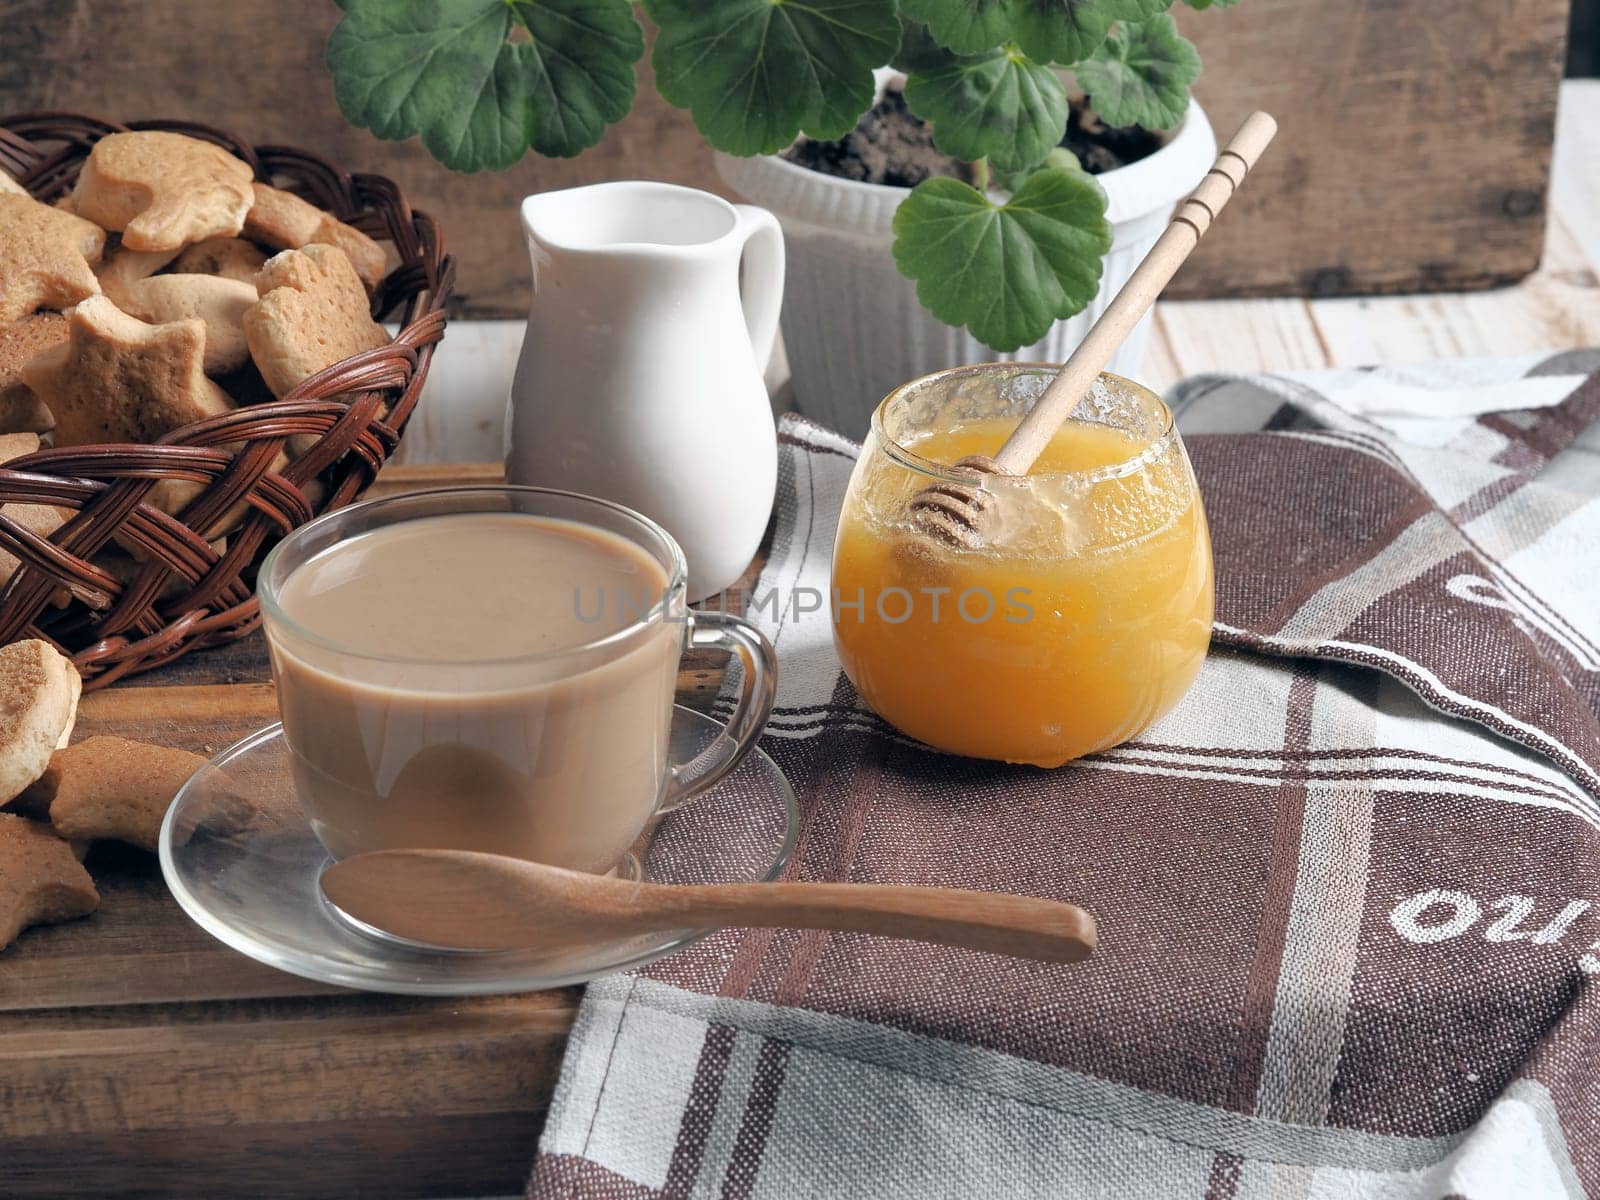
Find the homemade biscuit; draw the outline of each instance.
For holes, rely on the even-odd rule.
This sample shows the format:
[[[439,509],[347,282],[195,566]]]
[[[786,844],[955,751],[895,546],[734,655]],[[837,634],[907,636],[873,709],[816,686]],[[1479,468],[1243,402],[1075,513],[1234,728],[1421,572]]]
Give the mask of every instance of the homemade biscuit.
[[[82,166],[73,194],[76,213],[108,229],[121,232],[124,247],[138,251],[178,250],[187,245],[213,237],[238,235],[254,199],[250,166],[212,143],[166,131],[140,131],[110,135],[97,142]]]
[[[65,745],[75,721],[82,680],[73,664],[48,643],[34,638],[0,647],[0,803],[11,801],[43,774],[55,749]]]
[[[152,326],[122,312],[106,297],[95,297],[80,304],[72,311],[69,342],[32,361],[23,371],[24,382],[48,405],[56,420],[54,442],[57,447],[113,442],[151,443],[182,425],[229,412],[235,407],[225,392],[204,375],[205,324],[197,318]]]
[[[163,816],[180,787],[207,761],[202,756],[181,750],[139,743],[118,737],[96,736],[54,753],[42,778],[29,791],[29,803],[35,804],[48,795],[50,820],[57,833],[68,839],[118,840],[155,852]]]
[[[58,313],[37,313],[0,329],[0,434],[49,432],[55,422],[48,409],[22,380],[22,368],[41,354],[67,342],[69,326],[67,318]]]
[[[4,170],[0,170],[0,194],[20,195],[26,196],[30,194]]]
[[[0,506],[0,515],[41,538],[48,538],[73,515],[73,509],[49,505],[15,502]],[[38,435],[33,433],[0,434],[0,465],[38,450],[41,444]],[[20,559],[4,546],[0,546],[0,590],[20,565]],[[56,589],[51,600],[59,607],[71,601],[67,589]]]
[[[122,247],[108,254],[95,272],[103,291],[119,308],[128,311],[127,300],[129,289],[135,284],[157,273],[175,258],[176,252],[172,250],[141,252]]]
[[[387,344],[389,336],[370,316],[367,294],[348,257],[336,247],[316,243],[299,250],[287,250],[269,259],[255,280],[260,299],[244,315],[244,328],[251,354],[269,388],[280,399],[304,379],[349,356]]]
[[[375,291],[385,275],[386,257],[383,247],[365,234],[294,194],[258,182],[253,185],[255,200],[245,220],[244,232],[247,237],[279,249],[300,249],[312,244],[332,245],[344,251],[368,292]]]
[[[81,218],[40,203],[25,195],[0,194],[0,326],[8,325],[41,308],[64,308],[101,291],[91,267],[102,257],[106,235],[100,227]]]
[[[206,325],[202,367],[208,376],[224,375],[241,368],[251,359],[242,326],[243,313],[258,300],[253,284],[217,276],[193,274],[163,274],[143,279],[126,288],[125,302],[118,302],[125,312],[149,323],[160,324],[198,318]]]
[[[198,243],[185,249],[172,264],[173,273],[209,275],[232,279],[253,285],[256,274],[269,256],[253,242],[240,238],[215,238]]]
[[[0,466],[13,459],[36,452],[42,444],[38,434],[30,431],[20,431],[0,434]]]
[[[67,842],[56,836],[47,826],[15,814],[0,814],[0,948],[10,944],[24,929],[34,925],[64,921],[89,914],[97,908],[100,899],[92,881]]]

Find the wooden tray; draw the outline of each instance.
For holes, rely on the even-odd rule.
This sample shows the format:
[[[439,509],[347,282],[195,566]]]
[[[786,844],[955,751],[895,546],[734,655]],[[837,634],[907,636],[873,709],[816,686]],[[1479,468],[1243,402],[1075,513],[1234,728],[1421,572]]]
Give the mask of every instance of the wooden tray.
[[[227,949],[189,921],[168,894],[153,856],[102,843],[88,861],[104,899],[100,911],[83,921],[29,931],[0,955],[0,1196],[190,1197],[473,1196],[519,1194],[525,1182],[581,990],[465,1000],[436,1000],[347,992],[275,971]],[[196,653],[168,667],[83,698],[75,740],[106,732],[209,754],[276,719],[276,704],[260,633],[231,646]],[[373,487],[373,496],[451,484],[499,481],[496,467],[390,467]],[[714,664],[681,677],[685,692],[707,696],[718,679]]]

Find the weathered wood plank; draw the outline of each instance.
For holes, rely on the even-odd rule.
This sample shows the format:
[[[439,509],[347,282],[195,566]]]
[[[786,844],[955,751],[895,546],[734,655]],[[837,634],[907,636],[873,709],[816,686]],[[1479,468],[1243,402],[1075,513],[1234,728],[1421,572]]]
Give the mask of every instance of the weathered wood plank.
[[[1244,373],[1271,370],[1311,369],[1327,365],[1327,356],[1305,302],[1298,299],[1226,301],[1194,301],[1162,304],[1156,311],[1156,324],[1168,343],[1176,376],[1215,371]]]
[[[1143,363],[1135,376],[1136,380],[1162,394],[1183,375],[1169,336],[1160,315],[1175,302],[1161,302],[1154,311],[1149,341]]]
[[[578,997],[566,990],[525,997],[427,1002],[350,994],[322,998],[25,1013],[0,1018],[0,1191],[7,1196],[218,1196],[432,1195],[515,1191],[526,1172]]]
[[[99,911],[82,921],[30,930],[6,951],[0,962],[0,1014],[17,1011],[327,994],[341,991],[267,967],[226,948],[190,921],[172,901],[153,855],[103,845],[92,850],[87,865],[103,898]],[[0,1018],[0,1039],[9,1026]]]
[[[1312,300],[1308,307],[1317,332],[1335,366],[1385,362],[1403,363],[1450,357],[1522,354],[1600,345],[1600,278],[1572,224],[1593,221],[1600,210],[1600,154],[1594,164],[1593,190],[1584,194],[1572,184],[1584,160],[1583,146],[1571,153],[1566,139],[1557,151],[1558,160],[1567,164],[1560,189],[1554,192],[1540,269],[1513,287],[1478,293]],[[1600,128],[1600,87],[1589,93],[1597,103],[1587,127]],[[1563,139],[1576,138],[1572,131],[1584,123],[1563,123]],[[1577,107],[1563,99],[1564,109]]]
[[[1593,289],[1600,285],[1600,272],[1586,255],[1564,213],[1558,211],[1552,213],[1548,229],[1546,249],[1540,273],[1548,275],[1558,282],[1585,289]]]
[[[1591,274],[1600,275],[1600,79],[1568,80],[1563,86],[1557,124],[1556,147],[1552,167],[1551,194],[1552,210],[1570,233]]]
[[[10,1015],[0,1029],[0,1097],[7,1112],[4,1137],[33,1138],[106,1130],[131,1132],[324,1119],[443,1116],[528,1110],[547,1096],[553,1068],[576,1004],[576,993],[563,990],[516,997],[438,1000],[364,995],[93,1009]]]
[[[1541,272],[1515,288],[1460,296],[1410,296],[1314,301],[1312,311],[1333,363],[1342,364],[1369,362],[1412,362],[1451,357],[1509,355],[1600,344],[1600,291]]]
[[[395,463],[388,466],[379,474],[364,498],[371,499],[440,487],[496,484],[504,481],[503,465],[499,462],[447,461],[420,463]]]
[[[1278,141],[1176,281],[1172,295],[1323,295],[1487,287],[1516,280],[1536,268],[1541,250],[1547,180],[1568,8],[1566,0],[1461,0],[1448,4],[1369,0],[1322,7],[1297,0],[1252,0],[1249,4],[1197,13],[1180,6],[1173,11],[1206,62],[1197,93],[1224,136],[1254,107],[1271,110],[1281,123]]]
[[[525,327],[523,320],[459,320],[450,324],[432,362],[428,381],[389,471],[411,463],[492,461],[501,459],[505,452],[505,425],[507,404]]]
[[[381,1197],[385,1200],[448,1196],[508,1196],[520,1193],[535,1151],[543,1104],[536,1110],[435,1117],[293,1121],[229,1128],[80,1133],[64,1138],[0,1138],[0,1179],[8,1200],[48,1200],[70,1195],[129,1200],[216,1200],[220,1197],[269,1197],[273,1200],[326,1200],[330,1197]]]

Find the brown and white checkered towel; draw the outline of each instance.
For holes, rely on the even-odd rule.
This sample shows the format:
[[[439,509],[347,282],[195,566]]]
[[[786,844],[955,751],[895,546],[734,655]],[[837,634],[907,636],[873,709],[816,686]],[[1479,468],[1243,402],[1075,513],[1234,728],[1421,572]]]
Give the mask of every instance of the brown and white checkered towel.
[[[1124,1197],[1538,1200],[1600,1194],[1600,425],[1600,354],[1185,383],[1174,396],[1211,515],[1219,586],[1216,645],[1191,694],[1137,742],[1051,772],[941,756],[899,737],[862,708],[838,670],[825,612],[765,614],[784,672],[767,747],[795,784],[803,810],[791,878],[957,885],[1073,899],[1098,915],[1102,946],[1085,965],[1060,967],[848,934],[728,930],[641,972],[591,984],[579,1017],[529,1189],[530,1197]],[[785,421],[776,544],[758,589],[826,588],[834,526],[856,447],[814,425]]]

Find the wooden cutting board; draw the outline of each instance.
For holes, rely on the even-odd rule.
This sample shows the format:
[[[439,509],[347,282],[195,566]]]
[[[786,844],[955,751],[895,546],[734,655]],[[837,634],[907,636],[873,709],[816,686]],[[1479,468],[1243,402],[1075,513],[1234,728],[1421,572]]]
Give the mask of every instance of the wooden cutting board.
[[[0,1197],[180,1197],[477,1196],[519,1193],[530,1167],[580,990],[477,999],[424,999],[349,992],[300,979],[253,962],[208,937],[171,900],[153,856],[103,843],[87,860],[104,900],[89,919],[27,931],[0,955]],[[278,713],[260,633],[234,645],[196,654],[83,699],[75,739],[106,732],[209,754],[276,719]],[[499,479],[499,466],[391,467],[371,494]],[[692,703],[710,693],[719,678],[715,661],[682,673],[680,696]]]

